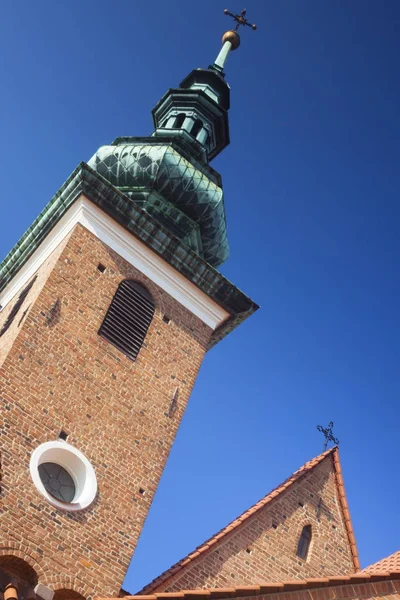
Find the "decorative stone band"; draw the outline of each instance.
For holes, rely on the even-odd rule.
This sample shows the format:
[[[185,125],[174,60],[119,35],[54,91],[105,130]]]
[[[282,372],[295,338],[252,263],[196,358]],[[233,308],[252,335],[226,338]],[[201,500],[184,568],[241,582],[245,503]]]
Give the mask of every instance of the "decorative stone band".
[[[153,280],[211,327],[213,331],[209,347],[214,345],[258,309],[257,305],[198,255],[177,238],[167,229],[84,163],[81,163],[41,213],[0,265],[0,304],[4,307],[39,267],[46,253],[42,244],[46,241],[48,247],[60,242],[76,223],[80,222],[101,239]]]

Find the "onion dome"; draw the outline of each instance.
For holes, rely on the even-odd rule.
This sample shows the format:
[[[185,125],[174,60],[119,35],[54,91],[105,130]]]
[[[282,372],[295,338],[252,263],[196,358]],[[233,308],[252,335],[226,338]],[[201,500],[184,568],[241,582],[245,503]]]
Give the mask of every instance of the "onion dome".
[[[147,138],[118,138],[113,144],[100,147],[87,164],[170,230],[210,264],[216,268],[228,258],[229,253],[226,229],[226,221],[220,175],[207,164],[193,156],[192,149],[179,138],[151,137]]]

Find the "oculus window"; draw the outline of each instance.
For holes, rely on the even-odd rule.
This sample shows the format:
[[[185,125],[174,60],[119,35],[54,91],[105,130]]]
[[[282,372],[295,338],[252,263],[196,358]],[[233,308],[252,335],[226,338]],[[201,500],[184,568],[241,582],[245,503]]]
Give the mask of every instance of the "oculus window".
[[[47,462],[49,463],[43,463],[39,465],[38,470],[39,476],[46,490],[54,497],[64,502],[69,503],[73,501],[76,493],[76,487],[73,478],[65,468],[56,463]]]
[[[44,442],[32,452],[30,463],[30,473],[35,487],[48,502],[58,508],[69,511],[77,511],[87,507],[94,501],[97,491],[97,481],[94,469],[83,453],[63,440]]]

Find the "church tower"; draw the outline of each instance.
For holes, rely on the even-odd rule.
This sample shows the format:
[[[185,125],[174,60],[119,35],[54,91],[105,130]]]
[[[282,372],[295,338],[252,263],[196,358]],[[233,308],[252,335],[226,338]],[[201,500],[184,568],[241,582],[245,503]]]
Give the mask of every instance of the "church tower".
[[[154,132],[148,137],[121,137],[98,150],[86,165],[82,161],[0,265],[0,395],[1,407],[0,586],[11,584],[4,596],[21,600],[39,598],[63,600],[117,595],[161,476],[204,355],[212,347],[258,308],[252,301],[218,272],[217,267],[229,257],[221,176],[208,163],[229,144],[228,117],[230,90],[222,71],[229,52],[240,44],[237,32],[228,32],[216,61],[209,68],[193,70],[177,88],[170,89],[153,108]]]

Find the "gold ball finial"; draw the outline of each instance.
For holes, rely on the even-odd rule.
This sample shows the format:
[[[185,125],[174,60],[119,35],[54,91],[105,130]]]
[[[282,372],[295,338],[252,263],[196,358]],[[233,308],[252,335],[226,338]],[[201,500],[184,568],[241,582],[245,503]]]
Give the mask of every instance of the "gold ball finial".
[[[238,33],[236,31],[232,30],[227,30],[222,37],[222,42],[223,44],[228,41],[232,44],[232,50],[234,50],[238,48],[240,44],[240,37]]]

